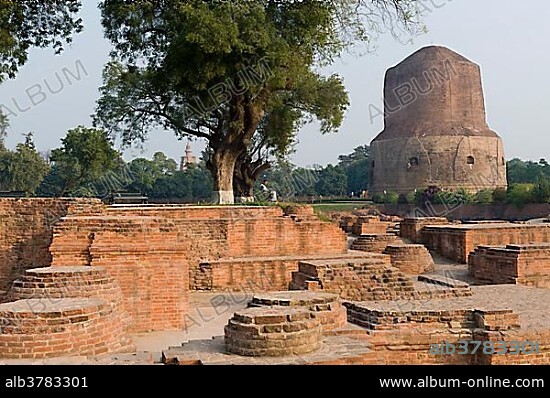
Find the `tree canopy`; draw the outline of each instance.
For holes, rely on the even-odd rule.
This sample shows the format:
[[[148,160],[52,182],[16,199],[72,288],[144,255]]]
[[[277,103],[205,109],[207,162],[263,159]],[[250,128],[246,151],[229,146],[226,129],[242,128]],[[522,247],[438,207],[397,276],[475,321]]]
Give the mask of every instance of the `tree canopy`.
[[[28,194],[34,194],[49,170],[49,166],[36,150],[31,132],[25,136],[24,142],[17,144],[15,151],[8,150],[0,143],[0,190],[5,191],[22,191]]]
[[[73,34],[83,31],[82,20],[77,15],[81,7],[81,1],[77,0],[22,1],[6,0],[0,0],[0,83],[7,78],[14,78],[20,67],[27,62],[29,49],[33,47],[43,48],[52,46],[57,54],[63,51],[64,44],[71,43]]]
[[[67,135],[62,140],[62,148],[54,149],[51,153],[50,159],[54,164],[52,171],[57,175],[49,177],[54,181],[61,183],[58,189],[58,195],[61,195],[73,192],[84,184],[97,180],[106,173],[116,168],[120,163],[120,154],[115,150],[111,141],[106,132],[102,130],[80,126],[76,128],[68,131]]]
[[[145,139],[152,128],[161,128],[173,131],[177,136],[192,136],[207,140],[212,153],[207,164],[213,175],[215,188],[220,202],[233,202],[233,175],[238,162],[247,167],[257,160],[264,164],[269,153],[285,154],[292,146],[295,134],[302,123],[315,119],[321,121],[321,133],[335,132],[341,124],[349,102],[342,80],[339,76],[321,76],[317,67],[331,62],[356,41],[366,42],[379,32],[380,27],[392,20],[401,26],[414,26],[417,14],[414,1],[405,0],[373,1],[278,1],[270,0],[248,1],[185,1],[179,0],[130,2],[119,0],[105,0],[100,3],[106,36],[114,45],[113,60],[105,69],[102,96],[98,103],[97,124],[118,135],[128,144]],[[245,167],[237,170],[251,178],[256,178],[255,168]],[[253,144],[265,150],[256,152]],[[264,158],[255,158],[261,152]]]

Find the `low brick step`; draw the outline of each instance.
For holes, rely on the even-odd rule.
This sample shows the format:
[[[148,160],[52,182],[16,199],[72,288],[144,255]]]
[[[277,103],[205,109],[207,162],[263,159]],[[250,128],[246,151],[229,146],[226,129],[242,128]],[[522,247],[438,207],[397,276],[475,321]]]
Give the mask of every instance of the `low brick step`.
[[[190,365],[203,365],[200,359],[188,351],[187,347],[181,346],[179,347],[170,347],[166,350],[162,350],[161,362],[166,365],[183,365],[181,366]],[[194,344],[198,341],[193,341]],[[223,350],[223,346],[221,349]]]
[[[476,327],[476,323],[473,312],[470,309],[445,311],[429,310],[420,310],[390,309],[382,307],[378,309],[375,304],[361,303],[344,303],[348,310],[348,317],[351,323],[364,327],[371,330],[388,330],[415,327],[440,329],[450,327],[472,329]]]
[[[344,302],[344,306],[348,309],[348,318],[351,323],[374,330],[387,330],[408,328],[435,329],[467,329],[471,330],[478,329],[489,331],[504,331],[519,328],[519,316],[510,309],[499,309],[491,310],[470,308],[466,305],[462,308],[455,305],[447,308],[432,308],[429,302],[417,303],[400,300],[386,303],[365,302],[361,303]],[[410,309],[410,305],[416,307]]]
[[[280,307],[287,308],[299,308],[308,310],[314,313],[316,318],[320,321],[323,333],[339,328],[347,324],[347,318],[346,309],[344,308],[338,295],[334,294],[311,291],[285,291],[283,292],[277,292],[258,294],[254,295],[253,300],[249,303],[249,307],[267,307],[276,308]]]
[[[418,281],[442,286],[452,288],[465,289],[469,288],[469,284],[458,280],[442,276],[436,275],[418,275]]]

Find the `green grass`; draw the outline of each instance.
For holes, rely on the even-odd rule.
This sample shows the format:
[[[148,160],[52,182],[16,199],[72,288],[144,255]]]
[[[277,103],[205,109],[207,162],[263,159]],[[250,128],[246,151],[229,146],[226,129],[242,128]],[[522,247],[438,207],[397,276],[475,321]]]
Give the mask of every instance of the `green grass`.
[[[356,210],[360,209],[365,206],[367,206],[367,203],[359,203],[353,204],[349,203],[343,204],[337,204],[331,203],[329,204],[318,204],[312,205],[316,212],[326,213],[329,212],[344,212]]]

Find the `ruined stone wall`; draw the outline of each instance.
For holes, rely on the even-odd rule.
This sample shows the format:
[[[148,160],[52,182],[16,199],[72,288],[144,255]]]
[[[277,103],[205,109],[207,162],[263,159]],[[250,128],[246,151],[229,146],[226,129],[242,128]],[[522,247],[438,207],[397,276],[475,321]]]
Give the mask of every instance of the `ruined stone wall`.
[[[379,216],[369,216],[365,217],[357,217],[357,218],[351,228],[351,234],[358,236],[370,234],[385,234],[389,228],[390,228],[396,223],[386,222],[382,222]]]
[[[463,263],[467,263],[469,254],[474,251],[476,247],[481,245],[494,246],[500,246],[510,244],[525,244],[546,242],[550,242],[550,224],[493,224],[485,225],[461,225],[445,227],[441,226],[426,226],[422,231],[422,239],[424,244],[431,250],[433,250],[447,258]]]
[[[101,201],[92,199],[16,198],[0,198],[0,290],[8,290],[11,282],[23,275],[25,269],[50,266],[51,258],[48,248],[52,240],[52,230],[57,221],[68,214],[87,214],[101,211],[103,205]]]
[[[475,251],[470,254],[468,261],[470,274],[480,282],[487,284],[519,284],[543,288],[550,288],[550,244],[542,244],[538,245],[509,245],[505,247],[495,247],[483,246],[477,247]]]
[[[125,310],[133,317],[131,331],[168,330],[181,330],[184,326],[184,315],[188,312],[189,265],[191,261],[201,256],[220,256],[220,248],[215,246],[226,232],[219,223],[205,221],[200,223],[185,220],[175,221],[163,218],[135,217],[68,217],[55,228],[54,239],[50,249],[53,257],[52,266],[90,265],[103,267],[116,279],[122,290]]]

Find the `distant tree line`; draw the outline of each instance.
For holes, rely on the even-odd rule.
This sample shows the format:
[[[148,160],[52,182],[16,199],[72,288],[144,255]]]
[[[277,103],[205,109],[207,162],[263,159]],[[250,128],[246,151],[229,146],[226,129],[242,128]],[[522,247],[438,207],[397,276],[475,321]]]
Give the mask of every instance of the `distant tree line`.
[[[97,129],[79,127],[69,131],[62,141],[62,146],[46,154],[41,154],[36,150],[31,133],[25,136],[24,142],[17,144],[16,149],[12,150],[6,148],[3,140],[4,134],[0,135],[0,191],[22,191],[31,196],[56,197],[66,196],[85,197],[105,197],[115,191],[138,192],[154,199],[175,199],[191,202],[204,202],[212,200],[212,177],[202,161],[195,165],[190,165],[183,171],[178,170],[176,161],[169,158],[162,152],[155,153],[152,159],[138,158],[126,163],[105,132]]]
[[[27,134],[13,151],[5,147],[4,140],[8,126],[7,119],[0,114],[0,191],[22,191],[31,196],[59,197],[63,196],[104,197],[111,193],[124,191],[145,194],[151,199],[174,200],[186,202],[208,202],[213,199],[214,191],[212,176],[206,165],[207,151],[196,165],[189,165],[184,171],[178,170],[178,163],[161,152],[154,153],[152,159],[138,158],[126,163],[104,130],[82,127],[71,129],[61,141],[61,146],[45,154],[39,154],[34,143],[32,133]],[[337,165],[298,167],[281,159],[270,169],[257,177],[254,192],[258,201],[268,200],[262,196],[260,185],[266,181],[269,187],[277,192],[279,200],[288,201],[321,200],[364,197],[370,188],[371,163],[369,146],[365,145],[354,149],[352,153],[339,156]],[[398,203],[420,204],[429,201],[434,204],[447,203],[510,203],[521,206],[527,203],[550,203],[550,165],[544,158],[536,162],[513,159],[508,162],[508,189],[484,190],[474,194],[464,189],[460,189],[450,192],[434,187],[421,187],[405,196],[390,192],[367,197],[377,203],[393,204]]]

